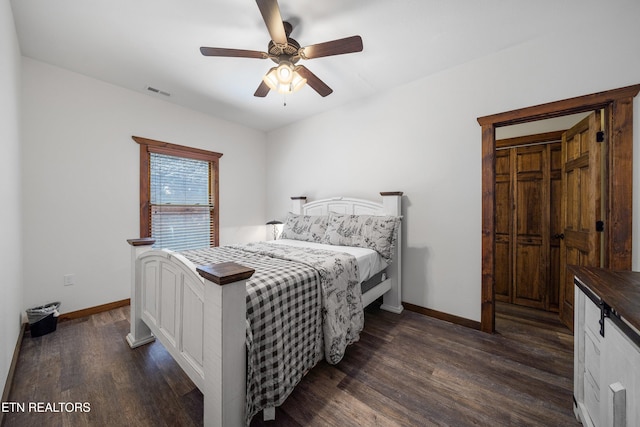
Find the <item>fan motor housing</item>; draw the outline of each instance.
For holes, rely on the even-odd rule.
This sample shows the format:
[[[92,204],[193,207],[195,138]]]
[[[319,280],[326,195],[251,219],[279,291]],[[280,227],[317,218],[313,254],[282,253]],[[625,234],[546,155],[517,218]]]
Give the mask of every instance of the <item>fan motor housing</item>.
[[[279,45],[270,40],[268,47],[268,52],[274,61],[274,62],[278,62],[275,57],[279,57],[280,55],[284,55],[292,57],[297,56],[298,52],[300,48],[300,44],[295,40],[291,38],[287,38],[287,44],[283,45]]]

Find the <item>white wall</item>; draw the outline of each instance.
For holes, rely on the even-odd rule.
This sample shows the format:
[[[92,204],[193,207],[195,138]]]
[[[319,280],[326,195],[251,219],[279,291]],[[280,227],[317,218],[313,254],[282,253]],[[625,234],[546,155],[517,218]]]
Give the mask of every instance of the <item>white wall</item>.
[[[14,349],[16,345],[20,329],[23,296],[22,289],[21,213],[20,193],[20,135],[19,131],[20,91],[20,53],[14,25],[10,2],[0,2],[0,75],[0,147],[0,170],[1,196],[0,221],[2,228],[0,235],[0,269],[2,276],[0,283],[0,394],[4,388]]]
[[[23,155],[22,159],[24,242],[24,307],[62,300],[61,312],[75,311],[130,297],[129,247],[125,239],[139,236],[139,146],[131,139],[133,135],[220,152],[220,208],[221,244],[264,239],[266,217],[264,180],[266,164],[265,134],[174,105],[163,100],[124,89],[24,57],[22,64],[23,111],[22,123]],[[75,274],[76,285],[64,286],[64,274]]]
[[[481,131],[476,118],[487,115],[640,83],[640,3],[621,0],[594,8],[581,8],[576,0],[576,16],[567,20],[567,25],[544,37],[386,92],[374,98],[360,101],[268,134],[268,217],[284,218],[288,207],[287,196],[305,195],[313,199],[341,194],[375,199],[380,191],[404,191],[403,282],[403,301],[474,320],[480,320],[481,253]],[[634,143],[639,141],[637,101]]]
[[[129,297],[129,251],[124,239],[138,236],[138,146],[129,137],[137,135],[221,152],[221,244],[265,238],[265,219],[284,218],[292,195],[308,195],[311,199],[339,194],[368,198],[377,197],[379,191],[404,191],[404,301],[478,321],[480,313],[480,224],[481,208],[480,131],[476,117],[633,84],[640,83],[640,28],[637,24],[640,2],[617,0],[586,9],[575,0],[577,17],[566,18],[567,25],[539,39],[417,81],[265,135],[261,133],[26,58],[22,62],[22,177],[15,171],[20,149],[15,125],[17,97],[2,97],[2,132],[8,129],[9,156],[2,156],[2,174],[10,174],[9,183],[22,180],[23,210],[1,210],[5,223],[18,225],[23,214],[24,300],[21,308],[61,299],[64,313]],[[11,23],[8,37],[3,37],[1,58],[15,64],[16,45]],[[2,69],[2,88],[11,95],[18,79],[11,67]],[[10,289],[9,307],[20,301],[20,288],[2,284],[3,293]],[[64,288],[62,276],[76,274],[76,285]],[[19,237],[9,236],[8,244],[13,249],[20,244]],[[638,143],[638,105],[636,101],[635,139]],[[20,282],[20,269],[12,269],[15,279]],[[640,266],[640,258],[636,250],[633,266]],[[640,164],[640,150],[636,150],[634,164]],[[1,18],[11,22],[10,10]],[[636,231],[633,245],[640,248]],[[640,212],[636,195],[634,209]]]

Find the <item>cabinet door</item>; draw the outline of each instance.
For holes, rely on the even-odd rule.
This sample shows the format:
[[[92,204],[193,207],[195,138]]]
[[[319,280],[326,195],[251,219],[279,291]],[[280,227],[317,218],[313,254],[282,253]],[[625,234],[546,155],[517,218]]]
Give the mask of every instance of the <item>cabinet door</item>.
[[[603,343],[601,355],[602,359],[601,372],[600,399],[601,404],[600,411],[603,425],[610,426],[640,426],[640,350],[629,338],[620,331],[610,319],[605,319],[605,337]],[[618,410],[614,410],[614,390],[616,384],[625,392],[624,404],[617,405]],[[623,396],[618,394],[618,398]]]
[[[574,358],[574,396],[576,403],[575,411],[584,426],[601,426],[602,415],[601,386],[601,366],[603,361],[601,351],[604,344],[599,332],[600,309],[578,286],[574,286],[574,299],[575,303]]]
[[[585,312],[584,321],[584,403],[587,409],[589,415],[595,426],[601,426],[603,418],[602,403],[602,383],[601,378],[603,337],[600,334],[600,308],[586,296],[584,307]]]

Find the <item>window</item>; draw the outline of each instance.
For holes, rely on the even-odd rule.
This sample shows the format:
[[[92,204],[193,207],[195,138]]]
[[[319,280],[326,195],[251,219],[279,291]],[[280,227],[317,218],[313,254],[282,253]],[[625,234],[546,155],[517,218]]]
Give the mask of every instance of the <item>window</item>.
[[[133,140],[140,144],[140,237],[151,237],[156,240],[154,247],[168,248],[176,251],[214,246],[218,246],[218,161],[222,154],[133,136]]]

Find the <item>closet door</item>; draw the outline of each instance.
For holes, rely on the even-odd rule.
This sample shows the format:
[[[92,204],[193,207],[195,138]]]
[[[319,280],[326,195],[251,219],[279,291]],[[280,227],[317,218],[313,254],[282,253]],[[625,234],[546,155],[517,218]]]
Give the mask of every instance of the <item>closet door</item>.
[[[514,190],[515,211],[514,216],[514,270],[515,278],[512,289],[513,300],[514,304],[544,309],[549,277],[549,250],[550,238],[549,234],[550,200],[549,188],[550,188],[547,146],[543,145],[516,148],[515,163]]]
[[[562,180],[562,146],[560,141],[542,144],[501,148],[496,151],[496,181],[495,185],[496,213],[495,236],[496,240],[495,300],[557,312],[559,308],[560,264],[560,235],[563,230],[561,222]]]
[[[511,166],[511,156],[516,153],[514,149],[503,149],[496,151],[496,178],[495,189],[496,211],[495,237],[496,253],[495,278],[495,299],[499,301],[511,303],[511,289],[513,280],[512,269],[512,244],[511,240],[513,225],[512,216],[513,208],[511,178],[512,173]]]
[[[561,218],[561,210],[563,193],[562,184],[562,145],[559,141],[558,143],[549,144],[548,156],[550,163],[550,207],[549,234],[550,238],[549,259],[550,263],[549,268],[549,275],[546,307],[547,311],[559,312],[559,307],[560,285],[561,280],[560,271],[560,261],[561,257],[560,253],[561,239],[563,228]]]

